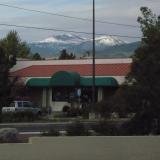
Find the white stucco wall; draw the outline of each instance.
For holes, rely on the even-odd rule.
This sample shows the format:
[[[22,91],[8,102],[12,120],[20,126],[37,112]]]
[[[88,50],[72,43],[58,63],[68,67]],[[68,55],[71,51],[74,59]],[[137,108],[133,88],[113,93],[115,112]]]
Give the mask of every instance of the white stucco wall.
[[[47,89],[45,88],[43,88],[42,97],[42,107],[46,107],[47,105]]]
[[[67,105],[67,106],[71,106],[71,104],[67,102],[57,102],[59,101],[56,102],[52,101],[52,88],[49,88],[49,93],[48,94],[49,98],[48,99],[48,103],[52,110],[52,112],[61,112],[62,111],[64,106]],[[54,93],[54,90],[53,91]]]

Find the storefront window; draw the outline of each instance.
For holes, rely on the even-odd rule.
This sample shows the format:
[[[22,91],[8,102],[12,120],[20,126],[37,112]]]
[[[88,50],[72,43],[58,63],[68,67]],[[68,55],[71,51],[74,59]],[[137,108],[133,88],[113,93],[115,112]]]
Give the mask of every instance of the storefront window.
[[[52,91],[52,100],[55,101],[63,101],[72,102],[74,100],[78,100],[80,97],[80,101],[83,103],[91,103],[92,99],[92,88],[90,87],[77,88],[65,87],[56,87],[58,88],[53,88]],[[96,100],[97,102],[97,88],[96,90],[96,94],[95,92]]]
[[[61,87],[59,88],[53,88],[52,91],[53,95],[52,93],[52,100],[55,101],[69,101],[75,98],[75,93],[76,93],[74,88],[65,87]]]
[[[92,101],[92,87],[84,87],[80,90],[82,90],[81,99],[82,103],[91,103]],[[95,96],[97,102],[97,93],[98,95],[97,87],[95,91]]]

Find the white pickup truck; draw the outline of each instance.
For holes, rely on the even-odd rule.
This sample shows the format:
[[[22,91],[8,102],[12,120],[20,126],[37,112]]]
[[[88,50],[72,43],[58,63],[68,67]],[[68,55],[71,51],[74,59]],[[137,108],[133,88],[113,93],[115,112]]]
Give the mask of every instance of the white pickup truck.
[[[41,108],[35,105],[30,101],[14,101],[8,106],[6,106],[2,108],[2,113],[6,113],[11,112],[15,113],[16,112],[27,112],[27,111],[31,112],[36,115],[41,115],[42,110],[41,109]]]

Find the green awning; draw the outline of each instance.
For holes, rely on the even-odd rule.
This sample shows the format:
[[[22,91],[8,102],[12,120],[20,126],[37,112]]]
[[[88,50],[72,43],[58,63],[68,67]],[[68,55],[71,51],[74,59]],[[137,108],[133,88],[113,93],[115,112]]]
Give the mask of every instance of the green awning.
[[[117,87],[118,85],[117,80],[111,77],[96,77],[95,80],[95,85],[98,86],[104,86]],[[92,86],[93,82],[92,77],[81,77],[81,81],[80,82],[81,86]]]
[[[51,77],[50,81],[50,85],[53,86],[78,86],[80,83],[80,75],[78,73],[74,72],[71,72],[61,71],[56,73]]]
[[[88,87],[92,86],[93,80],[92,82],[92,77],[79,77],[81,76],[77,73],[75,72],[71,72],[61,71],[56,73],[50,78],[32,78],[27,81],[26,85],[32,87],[50,87],[67,86],[74,86],[72,87],[81,86]],[[95,85],[101,87],[99,86],[108,87],[118,87],[118,83],[116,79],[112,77],[96,77],[95,80]]]
[[[49,87],[50,85],[50,78],[32,78],[28,80],[26,84],[27,86],[34,87]]]

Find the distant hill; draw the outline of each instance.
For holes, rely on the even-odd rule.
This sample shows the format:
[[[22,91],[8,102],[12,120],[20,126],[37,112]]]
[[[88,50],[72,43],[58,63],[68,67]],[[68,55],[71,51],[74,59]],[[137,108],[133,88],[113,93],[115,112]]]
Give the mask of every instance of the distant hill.
[[[65,49],[69,52],[75,53],[77,57],[87,56],[87,52],[92,52],[92,40],[87,38],[82,37],[72,34],[65,34],[63,35],[59,35],[50,37],[38,42],[30,43],[29,45],[33,53],[37,52],[41,54],[42,57],[58,57],[62,49]],[[115,37],[107,36],[96,37],[96,57],[99,58],[124,58],[129,57],[133,54],[135,49],[140,45],[140,42],[127,43]]]
[[[127,58],[134,54],[135,49],[137,49],[139,47],[140,43],[141,42],[133,42],[133,43],[118,45],[119,46],[106,47],[103,51],[102,50],[98,56],[100,58],[106,57],[109,58]]]

